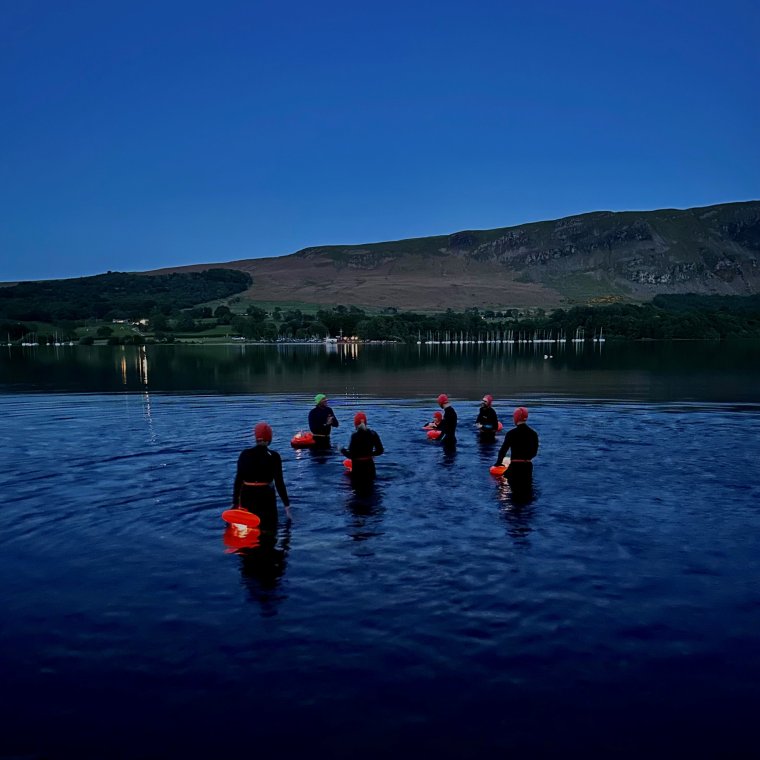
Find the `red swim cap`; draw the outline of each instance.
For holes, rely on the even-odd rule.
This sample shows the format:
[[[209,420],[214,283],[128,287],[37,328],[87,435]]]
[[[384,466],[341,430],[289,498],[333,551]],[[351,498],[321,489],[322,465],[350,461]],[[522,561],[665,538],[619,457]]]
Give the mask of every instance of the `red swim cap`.
[[[493,401],[493,396],[489,394],[488,394],[483,397],[483,401],[490,407]]]
[[[257,441],[260,440],[270,442],[272,441],[273,434],[271,426],[265,422],[260,422],[255,426],[254,431],[254,436]]]
[[[436,420],[442,420],[443,416],[444,415],[440,412],[436,411],[433,416]]]
[[[446,404],[449,400],[447,395],[445,394],[440,394],[437,398],[437,403],[440,405]]]
[[[354,417],[354,426],[357,427],[362,423],[366,425],[367,421],[366,413],[361,412],[357,412]]]
[[[519,407],[514,410],[513,416],[513,420],[516,425],[527,421],[528,417],[528,412],[527,408],[523,407]]]

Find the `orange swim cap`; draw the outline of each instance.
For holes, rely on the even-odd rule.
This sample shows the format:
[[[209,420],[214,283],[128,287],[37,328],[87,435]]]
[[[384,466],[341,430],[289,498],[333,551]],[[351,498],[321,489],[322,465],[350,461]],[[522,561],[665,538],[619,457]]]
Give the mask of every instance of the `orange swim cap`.
[[[443,414],[440,412],[436,411],[433,415],[434,419],[441,421],[443,417]]]
[[[528,412],[527,408],[523,407],[519,407],[514,410],[513,416],[513,420],[516,425],[522,423],[526,422],[528,418]]]
[[[367,421],[366,413],[361,412],[357,412],[354,417],[354,426],[357,427],[362,423],[366,425]]]
[[[273,432],[271,426],[265,422],[259,422],[254,429],[254,436],[257,441],[259,440],[268,442],[272,442]]]
[[[443,405],[447,403],[448,403],[448,396],[445,394],[440,394],[437,398],[437,402],[439,405]]]

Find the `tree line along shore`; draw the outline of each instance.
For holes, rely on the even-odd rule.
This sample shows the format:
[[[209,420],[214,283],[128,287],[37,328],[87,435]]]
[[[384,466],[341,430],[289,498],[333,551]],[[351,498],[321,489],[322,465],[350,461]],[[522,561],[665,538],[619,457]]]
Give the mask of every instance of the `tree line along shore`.
[[[612,303],[601,305],[576,305],[547,312],[539,308],[469,309],[432,314],[387,309],[369,310],[353,306],[317,307],[261,304],[243,299],[240,294],[251,285],[250,275],[234,270],[215,269],[207,272],[148,276],[120,272],[73,280],[21,284],[0,288],[0,339],[12,344],[105,343],[112,345],[175,342],[216,343],[241,340],[265,342],[322,340],[332,337],[365,341],[424,342],[531,340],[640,340],[760,338],[760,296],[658,295],[649,303]]]

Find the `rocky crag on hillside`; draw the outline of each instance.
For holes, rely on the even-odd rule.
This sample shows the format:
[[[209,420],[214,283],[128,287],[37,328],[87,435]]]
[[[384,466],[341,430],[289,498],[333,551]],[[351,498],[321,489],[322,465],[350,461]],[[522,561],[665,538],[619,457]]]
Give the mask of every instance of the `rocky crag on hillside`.
[[[581,273],[597,278],[604,278],[637,296],[648,296],[662,292],[690,292],[751,294],[757,292],[760,281],[760,203],[747,203],[679,211],[664,211],[641,213],[600,212],[511,229],[491,240],[479,241],[477,233],[459,233],[450,237],[450,248],[478,260],[497,263],[529,278],[541,281],[568,274]]]

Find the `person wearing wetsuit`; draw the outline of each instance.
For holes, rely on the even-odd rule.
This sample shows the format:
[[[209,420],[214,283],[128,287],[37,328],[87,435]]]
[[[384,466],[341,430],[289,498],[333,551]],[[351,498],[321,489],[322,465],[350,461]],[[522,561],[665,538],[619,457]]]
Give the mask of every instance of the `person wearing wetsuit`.
[[[440,394],[437,399],[438,404],[443,410],[443,417],[439,427],[442,433],[438,440],[442,443],[445,448],[452,449],[456,447],[456,439],[457,415],[453,407],[452,407],[446,394]]]
[[[333,427],[338,427],[339,423],[332,410],[327,404],[327,398],[324,394],[318,393],[314,399],[314,408],[309,412],[308,419],[309,428],[314,437],[315,443],[315,448],[329,448],[331,444],[330,435]]]
[[[378,434],[373,430],[367,427],[367,417],[362,411],[354,416],[354,424],[357,430],[352,434],[348,447],[341,448],[341,453],[352,461],[351,473],[352,482],[368,483],[375,479],[376,473],[373,457],[378,456],[384,453],[384,448]]]
[[[254,431],[256,445],[241,452],[238,460],[233,493],[233,508],[238,507],[249,511],[260,517],[262,530],[276,530],[278,520],[275,492],[275,488],[281,499],[288,515],[290,503],[283,477],[281,456],[268,448],[272,438],[272,428],[265,422],[256,425]]]
[[[505,475],[509,481],[525,485],[531,482],[533,469],[532,460],[537,454],[539,446],[539,438],[537,432],[527,425],[528,411],[525,407],[520,407],[514,410],[513,418],[515,427],[508,431],[498,454],[496,465],[500,467],[507,452],[511,449],[511,460]]]
[[[424,425],[422,429],[429,430],[438,430],[444,415],[440,412],[436,411],[433,415],[433,419]]]
[[[496,434],[498,430],[498,418],[496,412],[492,406],[493,398],[489,393],[483,397],[476,422],[479,429],[481,440],[485,442],[494,442]]]

